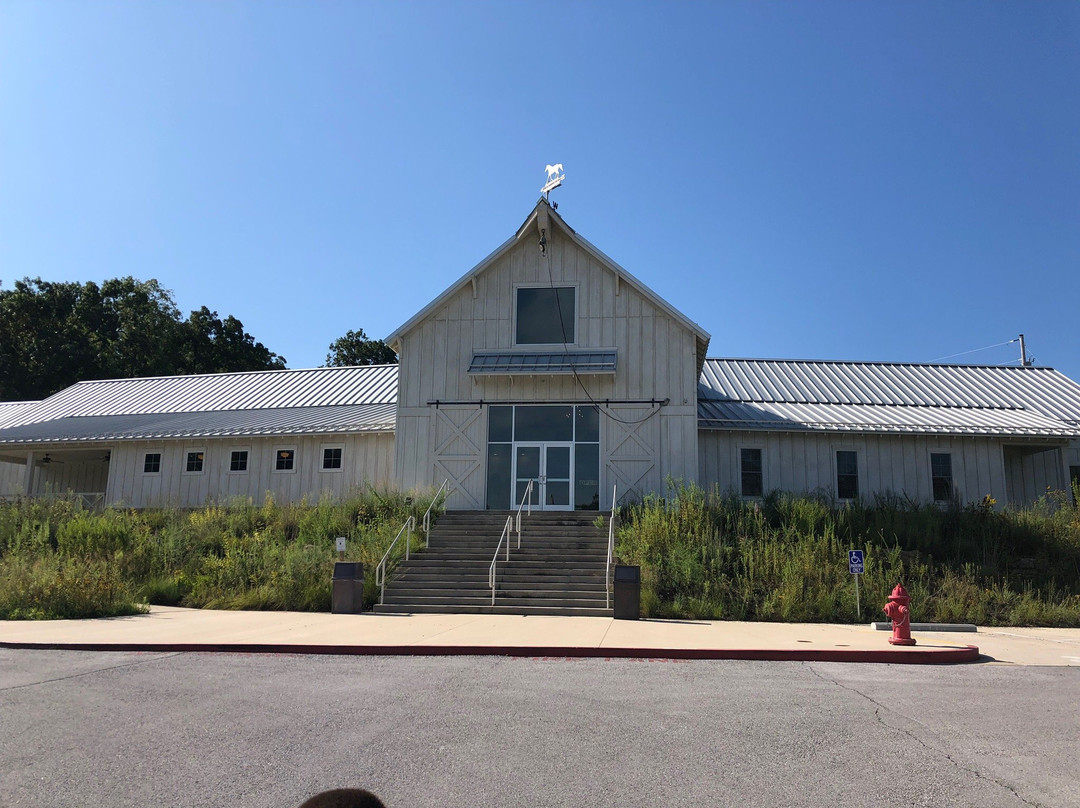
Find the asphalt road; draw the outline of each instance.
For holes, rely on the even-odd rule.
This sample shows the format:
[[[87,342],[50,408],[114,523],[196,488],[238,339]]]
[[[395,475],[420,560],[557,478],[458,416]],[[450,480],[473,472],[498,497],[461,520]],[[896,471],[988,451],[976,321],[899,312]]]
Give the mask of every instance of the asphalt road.
[[[1075,754],[1080,733],[1080,668],[974,665],[945,667],[802,663],[462,658],[385,658],[21,651],[0,649],[0,806],[277,806],[292,808],[320,789],[348,786],[369,787],[392,808],[411,806],[856,806],[1080,806]]]

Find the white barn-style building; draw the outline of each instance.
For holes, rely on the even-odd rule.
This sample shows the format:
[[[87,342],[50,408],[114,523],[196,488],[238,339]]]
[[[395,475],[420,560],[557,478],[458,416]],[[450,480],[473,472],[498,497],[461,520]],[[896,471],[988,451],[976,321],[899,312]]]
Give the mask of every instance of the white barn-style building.
[[[363,485],[417,489],[451,483],[450,509],[509,509],[532,479],[537,506],[547,509],[609,509],[614,485],[622,501],[665,490],[667,479],[690,481],[752,498],[773,490],[821,494],[840,501],[890,492],[921,502],[995,498],[999,504],[1025,504],[1080,477],[1080,385],[1050,368],[722,359],[706,359],[710,335],[574,231],[542,198],[514,235],[388,337],[400,365],[81,382],[43,401],[0,404],[0,495],[76,493],[112,504],[197,506],[238,496],[260,501],[269,493],[279,500],[315,499]]]

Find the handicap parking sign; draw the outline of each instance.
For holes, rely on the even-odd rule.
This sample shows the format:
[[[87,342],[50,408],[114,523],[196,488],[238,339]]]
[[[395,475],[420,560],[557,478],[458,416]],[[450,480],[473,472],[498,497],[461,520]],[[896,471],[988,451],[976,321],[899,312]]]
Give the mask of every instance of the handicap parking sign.
[[[849,553],[849,570],[851,574],[864,574],[864,551],[858,550],[851,550]]]

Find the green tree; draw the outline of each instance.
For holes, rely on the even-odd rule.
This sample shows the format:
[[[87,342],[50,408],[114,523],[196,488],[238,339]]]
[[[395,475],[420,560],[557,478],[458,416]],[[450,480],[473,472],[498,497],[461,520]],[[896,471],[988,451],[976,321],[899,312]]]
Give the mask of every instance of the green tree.
[[[396,353],[382,340],[369,339],[362,328],[357,331],[350,331],[330,344],[324,367],[335,367],[361,365],[396,364],[398,360]]]
[[[182,349],[185,371],[189,373],[212,373],[249,370],[285,369],[285,358],[273,353],[244,330],[242,322],[231,315],[222,320],[217,313],[204,306],[196,311],[192,311],[188,320],[183,324]]]
[[[38,400],[82,380],[206,372],[284,368],[285,360],[255,341],[231,315],[224,320],[204,307],[183,321],[170,292],[153,279],[145,281],[127,277],[97,283],[55,282],[26,278],[16,281],[12,289],[0,289],[0,400]]]

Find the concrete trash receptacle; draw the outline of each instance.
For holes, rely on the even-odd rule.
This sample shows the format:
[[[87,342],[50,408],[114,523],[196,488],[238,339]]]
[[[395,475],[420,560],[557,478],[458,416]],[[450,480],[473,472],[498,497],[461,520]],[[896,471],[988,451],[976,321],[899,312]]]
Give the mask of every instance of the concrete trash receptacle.
[[[364,587],[363,564],[358,562],[335,562],[332,586],[332,614],[357,614],[361,612],[363,604],[363,591]]]
[[[614,591],[614,619],[637,620],[640,616],[640,566],[615,565],[613,583]]]

